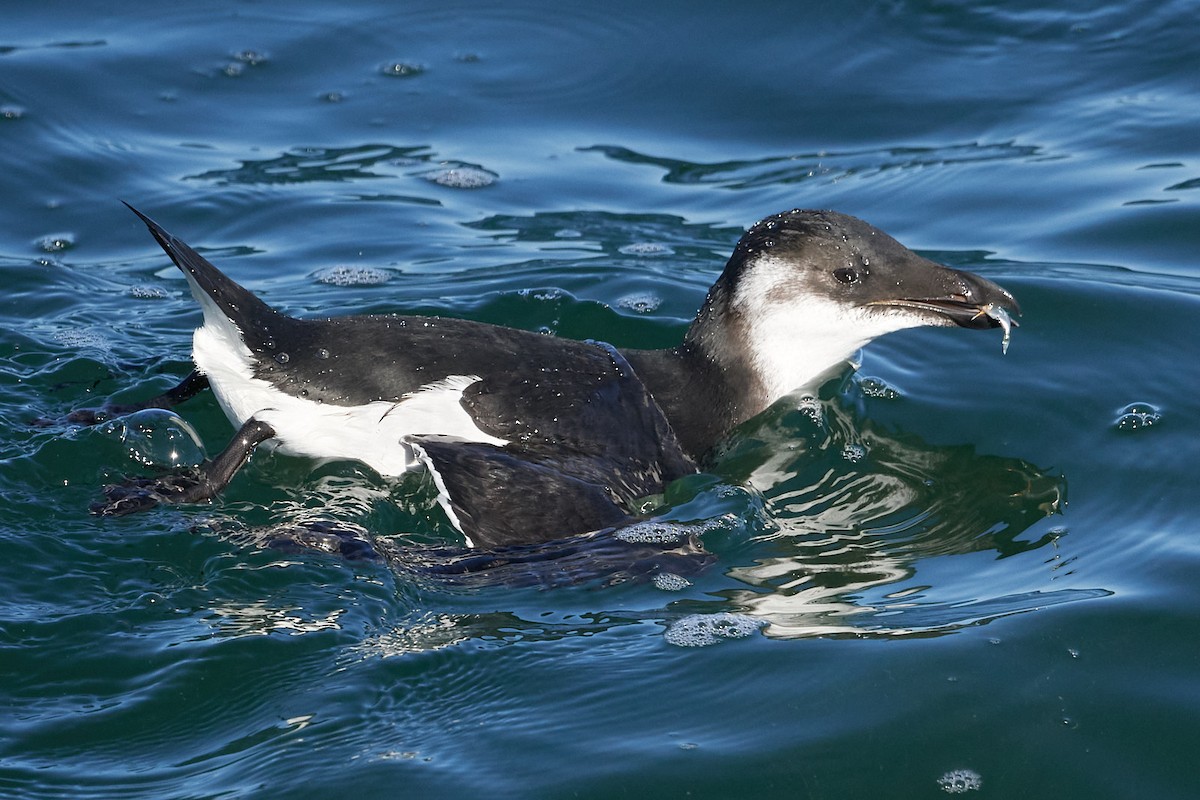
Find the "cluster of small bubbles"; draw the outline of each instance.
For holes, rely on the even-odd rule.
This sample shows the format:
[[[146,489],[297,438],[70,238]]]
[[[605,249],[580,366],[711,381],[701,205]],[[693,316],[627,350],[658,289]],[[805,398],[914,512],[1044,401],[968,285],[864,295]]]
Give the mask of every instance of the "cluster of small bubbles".
[[[662,302],[661,298],[648,292],[626,295],[618,299],[617,304],[619,307],[628,309],[641,314],[651,313],[659,308]]]
[[[842,447],[841,455],[844,460],[851,463],[860,463],[866,456],[868,451],[864,445],[857,443],[847,443]]]
[[[316,272],[316,279],[321,283],[342,287],[355,286],[380,285],[387,282],[390,278],[390,273],[386,270],[370,267],[349,266],[339,265]]]
[[[630,255],[646,257],[656,257],[673,255],[675,251],[668,246],[659,243],[649,242],[639,242],[626,245],[619,248],[620,252],[626,255]]]
[[[1076,659],[1080,658],[1080,651],[1076,648],[1068,648],[1067,651],[1071,658]]]
[[[38,241],[38,245],[42,251],[49,253],[56,253],[69,249],[75,245],[75,238],[73,234],[69,233],[60,233],[43,237]]]
[[[807,396],[800,399],[796,407],[798,411],[807,417],[814,423],[819,425],[823,423],[824,417],[823,409],[819,401],[816,397]]]
[[[427,173],[422,176],[427,180],[441,186],[460,189],[473,189],[486,187],[494,184],[498,177],[496,173],[480,168],[469,166],[452,167]]]
[[[140,299],[166,299],[171,296],[164,288],[156,286],[150,286],[138,285],[130,288],[129,293],[133,298]]]
[[[345,99],[345,93],[338,91],[330,91],[321,94],[319,97],[322,101],[330,103],[339,103]]]
[[[381,74],[391,77],[397,77],[401,78],[414,77],[422,74],[426,71],[424,66],[416,63],[410,62],[397,61],[386,64],[380,69]]]
[[[545,288],[539,289],[526,288],[518,290],[518,295],[540,301],[555,301],[561,299],[565,294],[561,289],[555,288]]]
[[[668,572],[661,572],[654,575],[652,579],[653,585],[660,590],[669,591],[680,591],[687,588],[692,585],[687,579],[677,574]]]
[[[970,769],[957,769],[948,772],[941,776],[937,781],[938,786],[944,791],[950,794],[961,794],[971,791],[980,789],[982,785],[981,775]]]
[[[274,360],[278,363],[282,365],[286,365],[290,361],[290,357],[288,353],[284,352],[279,352],[274,356]]]
[[[630,543],[655,544],[670,544],[682,541],[687,532],[684,526],[674,523],[642,521],[630,525],[620,530],[615,534],[615,538]]]
[[[268,54],[250,49],[245,49],[233,55],[234,59],[242,63],[252,66],[256,66],[265,63],[268,59]]]
[[[83,329],[67,329],[54,332],[54,339],[64,345],[71,348],[89,347],[108,350],[111,345],[109,340],[95,330]]]
[[[672,623],[664,634],[668,643],[682,647],[696,647],[717,644],[724,640],[744,638],[753,634],[766,624],[764,620],[741,614],[730,612],[723,612],[714,614],[695,614],[684,617]]]
[[[864,396],[891,400],[900,397],[900,392],[881,379],[873,377],[863,377],[859,383],[862,392]]]
[[[1161,412],[1154,406],[1147,403],[1132,403],[1121,410],[1115,425],[1119,431],[1137,431],[1156,425],[1161,419]]]
[[[0,118],[13,120],[22,118],[25,113],[25,109],[19,106],[13,105],[4,105],[0,107]]]
[[[580,238],[584,235],[582,232],[576,229],[564,228],[565,229],[560,229],[554,232],[553,236],[557,238]]]

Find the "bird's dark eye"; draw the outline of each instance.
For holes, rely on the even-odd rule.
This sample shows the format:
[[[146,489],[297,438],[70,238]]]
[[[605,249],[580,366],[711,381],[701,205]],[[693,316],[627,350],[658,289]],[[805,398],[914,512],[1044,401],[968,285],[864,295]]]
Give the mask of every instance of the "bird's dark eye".
[[[833,274],[834,278],[845,285],[852,285],[860,281],[860,275],[858,271],[852,268],[846,267],[834,269]]]

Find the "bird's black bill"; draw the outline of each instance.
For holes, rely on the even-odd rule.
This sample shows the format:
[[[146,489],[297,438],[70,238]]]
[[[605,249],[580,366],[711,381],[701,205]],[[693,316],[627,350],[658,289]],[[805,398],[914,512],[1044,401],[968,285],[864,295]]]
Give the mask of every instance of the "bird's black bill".
[[[969,272],[947,269],[953,276],[951,291],[944,295],[927,297],[906,297],[874,301],[873,305],[882,305],[920,310],[939,316],[958,326],[972,329],[1007,328],[1019,324],[1012,318],[1021,315],[1020,307],[1011,293],[991,281]]]

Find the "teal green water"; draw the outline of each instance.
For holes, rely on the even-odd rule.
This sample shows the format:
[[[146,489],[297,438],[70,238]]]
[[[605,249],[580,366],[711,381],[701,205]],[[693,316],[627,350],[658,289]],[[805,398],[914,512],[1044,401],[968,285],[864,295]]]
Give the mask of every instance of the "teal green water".
[[[1194,797],[1200,732],[1200,602],[1195,483],[1200,441],[1194,323],[1200,310],[1200,51],[1196,2],[1061,3],[857,2],[834,4],[613,3],[575,11],[552,3],[300,6],[268,1],[160,9],[47,2],[7,12],[0,33],[0,629],[0,796],[19,798],[522,797],[941,797]],[[421,478],[389,483],[359,466],[258,456],[218,502],[113,520],[87,514],[103,483],[165,462],[193,429],[212,454],[232,433],[212,398],[91,428],[61,421],[71,410],[158,393],[186,373],[197,312],[178,275],[119,200],[138,205],[279,308],[295,314],[440,313],[647,348],[675,343],[744,227],[791,206],[833,208],[860,216],[933,258],[981,273],[1013,290],[1026,312],[1004,357],[998,333],[915,329],[870,344],[858,370],[826,386],[818,403],[785,402],[737,432],[705,475],[669,488],[664,515],[700,535],[716,562],[680,586],[612,582],[610,565],[591,565],[576,586],[519,587],[502,571],[466,583],[439,579],[403,561],[391,567],[262,548],[264,528],[301,519],[352,521],[412,552],[457,541]]]

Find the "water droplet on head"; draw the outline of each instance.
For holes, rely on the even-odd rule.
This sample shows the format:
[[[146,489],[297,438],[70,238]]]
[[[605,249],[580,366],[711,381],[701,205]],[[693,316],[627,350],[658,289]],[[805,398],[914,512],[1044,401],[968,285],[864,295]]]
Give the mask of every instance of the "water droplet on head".
[[[327,349],[323,348],[318,348],[315,353],[316,358],[324,360],[330,358],[330,353]]]

